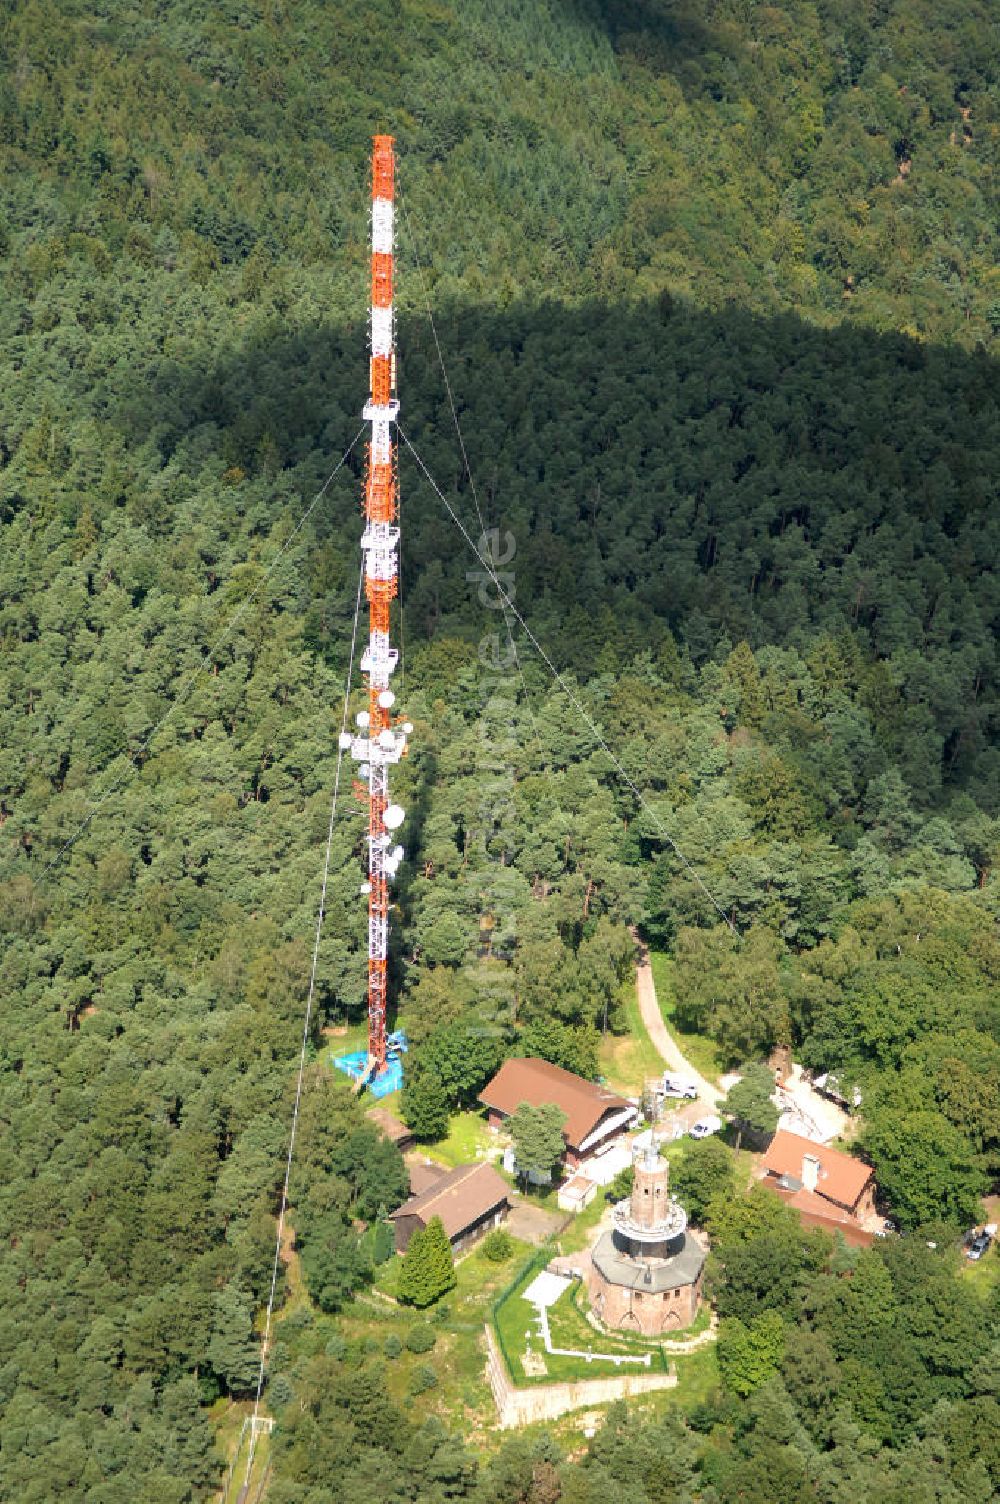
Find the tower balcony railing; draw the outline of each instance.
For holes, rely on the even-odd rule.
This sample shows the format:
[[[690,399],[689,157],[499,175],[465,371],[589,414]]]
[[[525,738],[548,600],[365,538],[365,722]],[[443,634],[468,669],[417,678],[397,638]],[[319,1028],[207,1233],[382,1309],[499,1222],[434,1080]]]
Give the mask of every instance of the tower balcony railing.
[[[637,1221],[633,1216],[630,1198],[615,1204],[612,1213],[612,1219],[615,1230],[631,1241],[647,1243],[661,1243],[675,1239],[683,1233],[687,1225],[687,1214],[677,1202],[671,1199],[667,1201],[664,1214],[651,1224]]]

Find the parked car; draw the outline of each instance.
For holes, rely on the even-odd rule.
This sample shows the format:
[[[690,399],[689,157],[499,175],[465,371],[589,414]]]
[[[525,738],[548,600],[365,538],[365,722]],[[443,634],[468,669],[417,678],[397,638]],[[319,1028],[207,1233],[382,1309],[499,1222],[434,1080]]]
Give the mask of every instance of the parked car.
[[[692,1100],[696,1100],[698,1096],[698,1089],[697,1085],[678,1076],[665,1073],[662,1082],[662,1089],[665,1096],[676,1097]]]
[[[693,1124],[689,1131],[690,1136],[695,1139],[701,1139],[717,1132],[722,1128],[722,1121],[717,1115],[710,1115],[699,1120]]]
[[[993,1239],[988,1231],[984,1230],[975,1235],[966,1247],[966,1257],[977,1262],[989,1248]]]

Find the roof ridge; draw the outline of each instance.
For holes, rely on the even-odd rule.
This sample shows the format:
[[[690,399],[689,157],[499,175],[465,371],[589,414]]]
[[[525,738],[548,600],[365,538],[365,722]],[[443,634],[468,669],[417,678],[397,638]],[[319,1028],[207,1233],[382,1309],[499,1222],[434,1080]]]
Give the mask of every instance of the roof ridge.
[[[481,1163],[456,1166],[447,1172],[443,1182],[429,1187],[427,1191],[410,1199],[422,1202],[422,1209],[426,1209],[437,1199],[448,1191],[455,1188],[469,1173],[473,1173],[483,1168],[493,1168],[481,1162]]]

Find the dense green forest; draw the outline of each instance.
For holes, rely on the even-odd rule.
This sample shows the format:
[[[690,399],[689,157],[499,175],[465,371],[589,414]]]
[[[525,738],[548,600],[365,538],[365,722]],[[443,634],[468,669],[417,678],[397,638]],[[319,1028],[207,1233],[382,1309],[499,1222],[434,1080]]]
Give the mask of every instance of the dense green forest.
[[[368,136],[388,126],[400,145],[400,375],[404,430],[471,530],[497,528],[497,567],[566,682],[557,687],[521,635],[515,665],[493,591],[404,448],[404,670],[396,684],[417,728],[399,791],[410,812],[393,939],[393,988],[414,1044],[406,1109],[430,1131],[511,1049],[528,1047],[590,1074],[632,962],[631,925],[674,954],[678,1013],[739,1065],[779,1041],[863,1087],[865,1151],[904,1230],[969,1219],[1000,1168],[998,613],[998,26],[986,0],[593,3],[95,4],[11,4],[0,20],[0,1115],[4,1125],[0,1493],[27,1502],[204,1499],[221,1473],[203,1406],[255,1382],[254,1322],[270,1273],[358,567],[360,451],[296,528],[358,430],[366,377]],[[701,1413],[630,1436],[614,1418],[578,1467],[517,1441],[480,1469],[458,1440],[389,1414],[370,1355],[340,1351],[328,1325],[369,1267],[353,1226],[401,1198],[405,1182],[343,1091],[319,1077],[308,1095],[293,1202],[307,1280],[322,1309],[275,1454],[274,1498],[579,1500],[894,1499],[985,1499],[1000,1486],[994,1341],[1000,1316],[956,1279],[949,1255],[910,1235],[850,1267],[782,1222],[720,1225],[719,1303],[732,1338],[770,1354],[748,1399],[731,1386]],[[360,809],[345,795],[338,819],[315,1024],[358,1017],[363,1003]],[[472,496],[426,311],[430,298],[478,491]]]

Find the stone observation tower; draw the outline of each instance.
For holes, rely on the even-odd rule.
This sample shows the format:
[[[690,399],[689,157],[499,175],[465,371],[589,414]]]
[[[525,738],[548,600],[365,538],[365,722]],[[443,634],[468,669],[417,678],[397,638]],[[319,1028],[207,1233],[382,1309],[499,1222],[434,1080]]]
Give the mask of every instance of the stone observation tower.
[[[636,1150],[633,1161],[634,1181],[631,1197],[613,1207],[613,1228],[604,1232],[593,1246],[587,1284],[594,1312],[605,1325],[653,1336],[691,1325],[699,1309],[705,1251],[687,1230],[687,1214],[669,1194],[669,1163],[659,1155],[657,1142],[651,1134],[649,1145]]]

